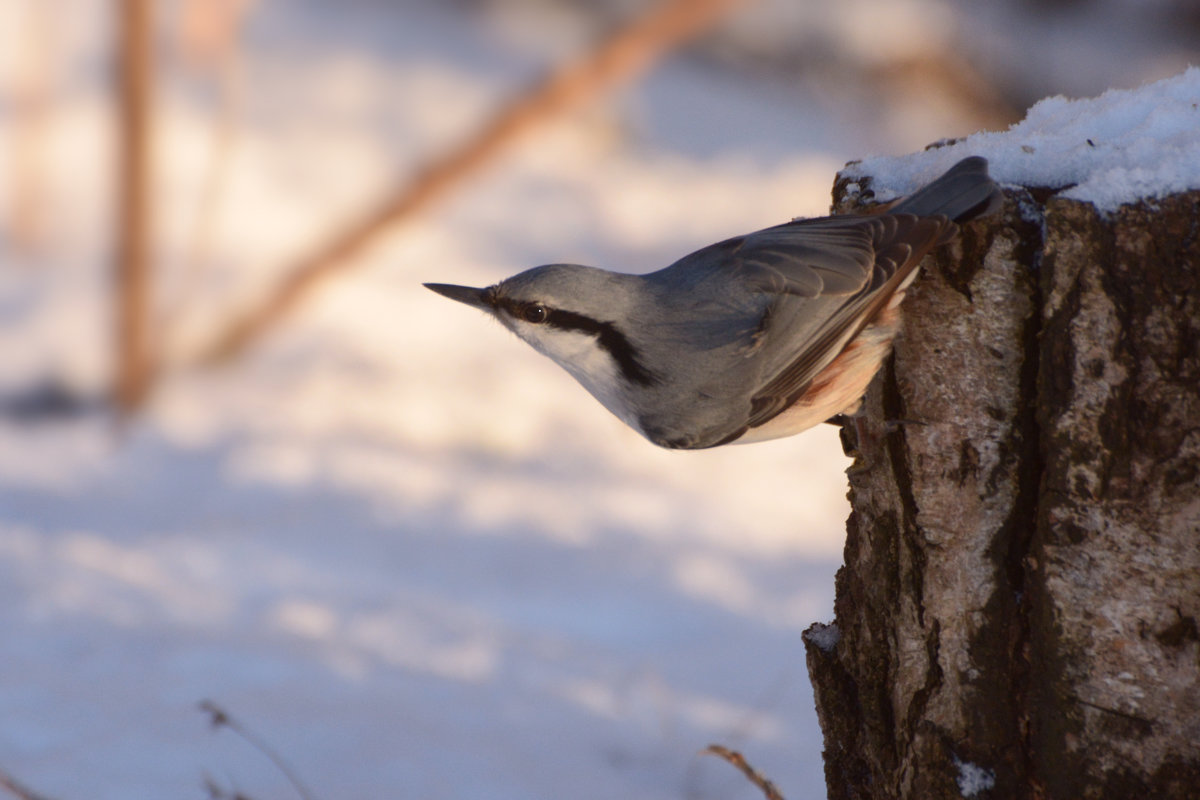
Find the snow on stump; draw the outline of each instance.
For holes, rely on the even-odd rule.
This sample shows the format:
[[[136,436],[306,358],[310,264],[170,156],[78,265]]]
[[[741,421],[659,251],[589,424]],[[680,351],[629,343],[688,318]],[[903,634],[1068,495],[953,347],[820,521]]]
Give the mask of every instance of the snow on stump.
[[[848,211],[902,194],[969,153],[986,156],[1007,197],[1002,214],[965,227],[960,243],[928,259],[904,303],[904,326],[892,360],[868,390],[863,419],[842,434],[853,456],[845,564],[837,576],[836,620],[806,632],[807,657],[824,737],[829,798],[1195,798],[1200,786],[1200,134],[1200,68],[1171,79],[1089,100],[1047,99],[1005,133],[983,133],[903,159],[871,159],[846,168],[835,186],[835,206]]]

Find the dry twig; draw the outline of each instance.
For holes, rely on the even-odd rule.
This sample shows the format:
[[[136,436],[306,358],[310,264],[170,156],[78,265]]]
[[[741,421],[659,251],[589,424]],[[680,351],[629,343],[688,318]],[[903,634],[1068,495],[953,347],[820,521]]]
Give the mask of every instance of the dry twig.
[[[262,738],[250,731],[241,723],[232,717],[223,709],[210,700],[203,700],[198,707],[210,716],[210,723],[215,728],[226,727],[240,736],[272,762],[286,778],[303,800],[314,800],[314,796],[296,774],[287,761],[272,748]],[[213,784],[209,782],[210,791]]]
[[[151,166],[153,66],[153,0],[122,0],[118,7],[119,52],[118,67],[119,120],[118,149],[118,180],[115,281],[116,369],[114,397],[120,413],[127,416],[142,403],[150,386],[152,367],[149,338],[150,271],[151,267]]]
[[[718,756],[739,769],[746,777],[751,782],[761,790],[767,800],[784,800],[783,796],[771,781],[766,778],[746,762],[745,758],[740,753],[718,745],[711,745],[701,753]]]
[[[207,794],[208,800],[254,800],[248,795],[236,790],[228,790],[223,787],[214,779],[210,776],[206,775],[204,781],[204,788]]]
[[[50,800],[45,796],[37,793],[26,787],[6,772],[0,770],[0,787],[19,799],[20,800]]]
[[[236,355],[294,307],[325,280],[346,268],[353,257],[385,230],[415,214],[491,161],[506,147],[531,130],[559,116],[565,109],[614,85],[632,79],[666,51],[707,28],[743,0],[664,0],[576,61],[564,65],[531,91],[515,99],[463,146],[418,174],[411,184],[386,199],[363,218],[329,239],[296,265],[273,293],[251,310],[234,319],[202,352],[202,359],[213,363]]]

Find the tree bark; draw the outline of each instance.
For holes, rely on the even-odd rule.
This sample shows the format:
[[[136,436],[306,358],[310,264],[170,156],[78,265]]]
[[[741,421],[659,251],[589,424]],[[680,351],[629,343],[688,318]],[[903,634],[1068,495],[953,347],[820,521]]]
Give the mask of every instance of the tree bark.
[[[891,359],[866,394],[862,418],[842,431],[847,452],[853,455],[845,564],[837,575],[836,622],[806,631],[807,657],[825,742],[829,798],[1185,798],[1200,792],[1200,338],[1200,191],[1099,214],[1092,205],[1037,190],[1007,189],[1004,213],[965,227],[960,242],[929,258],[903,305],[904,328]],[[834,190],[841,211],[867,202],[869,181],[852,197],[845,179]]]

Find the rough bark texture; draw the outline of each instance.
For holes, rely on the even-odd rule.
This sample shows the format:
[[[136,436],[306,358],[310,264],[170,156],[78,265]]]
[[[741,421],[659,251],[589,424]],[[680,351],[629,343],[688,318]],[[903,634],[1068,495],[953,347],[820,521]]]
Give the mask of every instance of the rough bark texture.
[[[829,798],[1186,798],[1200,793],[1200,191],[1099,215],[1092,206],[1034,190],[1007,190],[1004,213],[966,227],[961,242],[929,259],[903,305],[905,325],[892,360],[872,384],[859,422],[842,433],[847,450],[854,455],[845,564],[837,575],[836,629],[816,625],[805,636],[825,745]],[[844,210],[869,198],[869,181],[864,194],[846,198],[844,181],[835,192]]]

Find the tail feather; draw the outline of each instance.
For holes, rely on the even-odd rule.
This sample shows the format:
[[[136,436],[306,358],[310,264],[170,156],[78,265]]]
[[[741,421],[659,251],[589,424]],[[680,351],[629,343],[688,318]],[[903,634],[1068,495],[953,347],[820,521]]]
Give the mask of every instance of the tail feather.
[[[888,209],[888,213],[906,213],[921,216],[943,215],[958,223],[966,222],[993,213],[998,210],[1004,199],[998,185],[989,177],[987,160],[979,156],[971,156],[960,161],[940,177]]]

